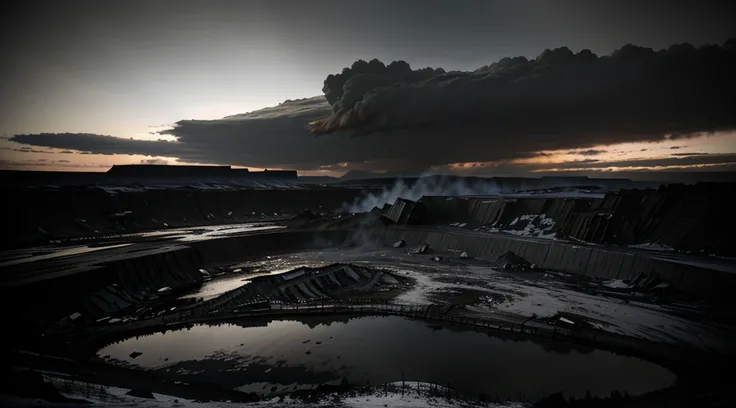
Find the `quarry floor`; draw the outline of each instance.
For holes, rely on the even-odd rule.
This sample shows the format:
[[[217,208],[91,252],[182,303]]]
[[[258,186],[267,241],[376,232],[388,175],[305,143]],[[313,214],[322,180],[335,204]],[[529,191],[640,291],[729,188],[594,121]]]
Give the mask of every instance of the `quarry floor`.
[[[397,294],[379,292],[367,297],[382,299],[389,297],[394,304],[452,306],[450,313],[513,322],[554,317],[560,313],[579,316],[603,331],[659,342],[725,353],[732,351],[734,335],[728,327],[716,322],[709,322],[707,314],[693,305],[660,304],[656,297],[608,288],[602,282],[584,281],[571,275],[540,271],[508,272],[492,261],[461,257],[459,252],[439,251],[434,250],[429,254],[412,254],[410,248],[363,247],[355,248],[306,251],[266,257],[237,264],[234,268],[253,268],[263,270],[289,270],[302,266],[317,267],[335,263],[351,263],[390,270],[415,282],[408,289]],[[442,257],[440,261],[433,261],[434,256]]]
[[[424,254],[412,253],[414,248],[394,248],[382,245],[367,245],[359,247],[290,251],[286,247],[278,254],[245,257],[242,261],[216,266],[228,272],[207,283],[209,296],[215,296],[238,287],[244,276],[241,271],[285,272],[302,266],[319,267],[335,263],[356,264],[388,270],[406,278],[409,284],[396,290],[361,294],[360,299],[388,301],[395,304],[412,305],[432,305],[433,312],[452,317],[463,317],[497,321],[516,325],[559,324],[562,316],[567,329],[575,330],[577,325],[638,340],[654,348],[659,344],[694,352],[693,356],[732,355],[736,346],[734,330],[727,324],[711,318],[708,309],[695,302],[682,302],[605,286],[603,281],[594,281],[552,271],[505,271],[493,260],[462,257],[460,252],[432,250]],[[15,265],[54,262],[58,265],[71,265],[83,258],[104,256],[111,252],[127,253],[164,244],[184,244],[194,241],[215,239],[240,234],[265,234],[281,226],[263,223],[230,225],[170,230],[110,238],[104,245],[87,247],[80,242],[78,246],[19,250],[3,253],[0,259],[0,266],[9,268]],[[19,365],[38,366],[54,371],[85,375],[98,374],[102,384],[135,387],[142,381],[125,369],[105,366],[98,361],[89,361],[81,365],[71,364],[58,359],[25,355],[11,360]],[[234,397],[211,390],[187,390],[169,383],[159,391],[194,398],[198,395],[208,395],[225,400]],[[196,297],[205,287],[191,293]]]
[[[733,352],[734,336],[728,326],[710,320],[708,310],[695,303],[664,302],[656,296],[603,286],[603,281],[584,280],[576,276],[550,271],[505,271],[493,260],[462,258],[460,253],[432,249],[426,254],[411,254],[413,248],[393,248],[386,246],[369,245],[360,247],[311,250],[290,252],[285,247],[282,254],[265,256],[251,256],[241,262],[217,266],[230,272],[205,285],[209,287],[233,289],[241,285],[242,276],[233,270],[274,272],[291,270],[301,266],[317,267],[335,263],[353,263],[393,271],[414,281],[409,290],[363,294],[360,298],[390,300],[395,304],[453,306],[454,313],[518,322],[533,318],[537,319],[550,318],[560,313],[580,316],[600,330],[643,339],[719,352]],[[53,264],[53,271],[92,259],[118,254],[132,253],[158,246],[214,239],[242,234],[268,233],[284,227],[277,224],[253,223],[167,230],[118,237],[97,245],[81,245],[33,248],[2,252],[0,259],[4,280],[13,278],[13,267],[20,266],[36,269],[35,265]],[[442,257],[439,262],[431,260],[435,256]]]

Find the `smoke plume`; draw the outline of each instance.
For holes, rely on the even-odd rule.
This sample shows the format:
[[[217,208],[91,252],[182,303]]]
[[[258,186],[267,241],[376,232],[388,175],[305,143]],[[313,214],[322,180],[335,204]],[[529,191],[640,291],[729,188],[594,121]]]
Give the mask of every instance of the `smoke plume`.
[[[353,203],[344,205],[343,211],[357,213],[369,211],[374,207],[382,208],[384,204],[393,204],[398,197],[415,201],[424,196],[454,196],[499,194],[500,190],[496,183],[481,179],[474,181],[467,181],[467,179],[442,176],[435,176],[431,177],[421,177],[412,183],[408,183],[401,179],[397,180],[395,184],[389,188],[385,188],[379,193],[356,199]]]
[[[607,56],[598,57],[587,49],[574,53],[565,47],[545,51],[535,59],[529,60],[523,57],[505,58],[471,72],[445,72],[441,69],[412,71],[402,62],[392,63],[382,71],[378,61],[356,63],[341,74],[329,76],[325,81],[324,93],[333,108],[331,117],[311,123],[311,133],[327,133],[349,129],[357,136],[396,130],[421,129],[430,138],[436,132],[450,138],[454,133],[482,131],[488,139],[502,140],[513,138],[544,148],[548,145],[577,144],[583,138],[591,145],[600,140],[660,138],[667,134],[687,135],[693,132],[736,128],[736,113],[733,101],[736,84],[732,73],[736,71],[736,42],[732,38],[722,46],[710,45],[696,48],[689,44],[675,45],[660,51],[628,44]],[[401,75],[375,74],[371,67],[383,73],[397,65],[406,76],[405,80]]]

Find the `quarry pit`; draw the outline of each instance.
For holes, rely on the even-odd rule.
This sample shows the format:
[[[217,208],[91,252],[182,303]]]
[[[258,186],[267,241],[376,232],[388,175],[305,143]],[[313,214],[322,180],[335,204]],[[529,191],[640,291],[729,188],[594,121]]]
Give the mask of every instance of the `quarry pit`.
[[[308,211],[289,209],[268,217],[258,214],[228,224],[220,213],[200,225],[116,231],[114,224],[106,234],[67,234],[46,245],[6,249],[1,260],[4,319],[19,331],[5,353],[13,364],[66,373],[110,385],[149,388],[182,398],[251,401],[278,396],[338,392],[406,380],[445,386],[461,395],[505,401],[535,401],[561,390],[566,397],[625,395],[635,400],[668,400],[725,386],[714,373],[731,364],[734,353],[733,309],[728,298],[734,287],[734,265],[727,255],[709,256],[691,248],[676,249],[667,245],[607,244],[585,241],[568,232],[578,220],[561,227],[563,217],[548,210],[552,206],[561,214],[606,198],[492,197],[427,197],[415,201],[398,198],[393,204],[358,213],[345,212],[345,193],[315,202]],[[493,222],[489,205],[507,203]],[[720,241],[710,240],[706,251],[722,248]],[[542,205],[540,212],[526,208]]]

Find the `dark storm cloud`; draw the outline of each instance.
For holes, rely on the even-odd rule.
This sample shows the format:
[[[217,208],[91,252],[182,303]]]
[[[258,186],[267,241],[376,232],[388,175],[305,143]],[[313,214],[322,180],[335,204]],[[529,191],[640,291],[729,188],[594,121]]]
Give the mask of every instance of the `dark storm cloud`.
[[[23,147],[19,149],[13,149],[13,151],[25,153],[44,153],[48,154],[53,153],[52,151],[36,150],[32,149],[28,147]]]
[[[697,49],[686,43],[658,51],[628,44],[609,56],[598,57],[586,49],[576,54],[564,47],[545,51],[533,61],[522,57],[504,59],[473,72],[450,72],[422,81],[380,83],[373,87],[360,76],[349,78],[344,84],[345,94],[333,103],[333,115],[310,125],[312,132],[319,135],[347,129],[356,137],[391,131],[422,130],[426,139],[434,143],[444,139],[481,150],[495,146],[495,151],[507,157],[525,153],[532,149],[560,149],[626,142],[659,140],[668,133],[685,138],[691,133],[736,128],[736,113],[732,100],[736,87],[731,73],[736,71],[736,48],[731,40],[727,46],[705,46]],[[329,77],[325,82],[325,94],[334,94]],[[490,159],[469,157],[465,160]]]
[[[736,115],[732,101],[736,86],[731,73],[736,70],[736,48],[731,40],[727,46],[706,46],[698,48],[683,43],[660,51],[630,45],[624,46],[609,56],[599,57],[585,50],[575,54],[566,48],[545,51],[536,59],[506,58],[471,72],[449,72],[428,68],[413,70],[402,60],[386,65],[376,60],[358,62],[325,80],[323,90],[331,111],[321,107],[300,111],[297,124],[280,117],[273,130],[260,123],[242,121],[238,123],[182,121],[170,132],[186,145],[201,142],[202,135],[225,140],[240,141],[247,151],[238,156],[276,156],[272,146],[294,140],[300,151],[281,149],[275,163],[311,168],[314,164],[359,163],[370,161],[378,168],[394,162],[393,168],[423,168],[457,162],[492,161],[534,156],[538,150],[577,149],[613,143],[661,140],[666,134],[673,138],[686,138],[699,132],[736,128]],[[286,126],[299,127],[304,119],[310,121],[310,131],[320,135],[315,138],[296,139],[286,131]],[[264,136],[258,137],[252,134],[260,131],[264,132],[276,135],[268,146]],[[577,153],[590,156],[605,153],[589,149]],[[232,156],[236,152],[221,152]]]
[[[568,152],[568,154],[573,155],[594,156],[602,154],[607,153],[607,150],[606,150],[587,149],[589,150],[577,151],[572,151]]]
[[[569,162],[570,163],[581,164],[596,163],[601,161],[597,159],[584,159],[582,160],[577,160]]]
[[[562,163],[553,163],[541,165],[532,165],[528,170],[538,170],[548,168],[566,169],[583,168],[600,168],[598,169],[613,167],[652,167],[705,165],[724,164],[736,164],[736,153],[730,153],[726,154],[706,154],[659,158],[633,160],[609,161],[602,161],[582,163],[582,161],[574,161]]]
[[[699,48],[679,44],[661,52],[629,45],[603,58],[584,51],[575,54],[565,48],[545,51],[537,59],[506,58],[472,72],[445,72],[438,70],[412,70],[401,61],[385,66],[376,61],[362,62],[325,81],[325,96],[285,102],[278,106],[216,120],[185,120],[177,122],[173,129],[163,132],[177,137],[177,142],[132,140],[88,134],[33,134],[12,136],[13,141],[31,145],[85,151],[103,154],[135,154],[175,157],[187,162],[216,163],[261,167],[287,167],[301,170],[362,168],[382,170],[424,169],[451,163],[497,161],[538,156],[538,150],[580,149],[576,154],[595,156],[593,146],[626,142],[661,140],[668,134],[683,139],[696,132],[735,128],[736,120],[732,99],[736,87],[731,72],[736,72],[735,47],[708,46]],[[309,130],[324,134],[308,137]],[[585,164],[603,166],[605,162]]]
[[[441,68],[427,68],[416,70],[412,70],[409,64],[404,61],[394,61],[387,66],[376,58],[368,62],[359,59],[349,68],[344,68],[341,73],[328,75],[324,82],[323,92],[327,101],[333,108],[335,115],[351,108],[357,102],[361,100],[366,93],[374,89],[386,87],[395,84],[409,84],[430,79],[439,75],[445,74],[445,70]]]
[[[310,121],[330,115],[330,108],[323,97],[305,99],[285,102],[278,106],[211,121],[186,120],[176,123],[173,130],[166,132],[179,138],[176,142],[138,140],[90,134],[27,134],[10,137],[12,141],[29,145],[69,149],[98,154],[138,154],[156,156],[176,157],[188,162],[211,163],[222,163],[260,167],[276,167],[280,165],[302,169],[312,169],[327,164],[335,164],[350,159],[353,143],[336,140],[334,148],[328,138],[317,140],[308,136],[307,125]],[[354,152],[354,159],[362,153]]]
[[[47,163],[40,163],[33,161],[22,161],[12,160],[0,159],[0,164],[4,167],[11,168],[16,167],[39,166],[47,166]]]
[[[144,159],[140,161],[140,164],[145,164],[152,165],[150,164],[160,165],[164,165],[168,164],[168,161],[164,159]]]
[[[11,137],[11,141],[29,145],[63,149],[81,150],[81,154],[89,153],[102,154],[139,154],[148,155],[183,154],[188,150],[183,146],[175,142],[159,141],[149,141],[120,138],[94,134],[62,133],[58,134],[50,133],[43,133],[39,134],[24,134]]]
[[[18,168],[22,169],[32,167],[47,167],[54,166],[52,167],[77,169],[82,168],[96,169],[103,168],[109,168],[109,165],[104,164],[92,165],[73,163],[69,161],[60,160],[53,162],[33,160],[25,160],[21,161],[17,160],[12,160],[0,159],[0,167],[11,169],[14,168]]]

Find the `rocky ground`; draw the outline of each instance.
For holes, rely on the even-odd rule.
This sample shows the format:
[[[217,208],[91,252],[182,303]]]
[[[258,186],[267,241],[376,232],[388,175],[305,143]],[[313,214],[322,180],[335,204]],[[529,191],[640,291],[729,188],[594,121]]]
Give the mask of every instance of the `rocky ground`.
[[[425,254],[412,254],[412,248],[358,248],[300,252],[254,260],[239,266],[253,266],[265,270],[287,270],[300,266],[321,266],[335,262],[351,263],[389,270],[412,280],[414,284],[406,290],[376,294],[382,298],[392,298],[393,302],[403,304],[430,304],[454,306],[453,313],[514,319],[551,319],[563,314],[577,321],[584,321],[599,330],[659,342],[717,352],[733,352],[732,331],[721,322],[710,320],[707,308],[693,302],[634,290],[630,288],[611,288],[611,282],[587,280],[553,271],[507,271],[496,261],[461,257],[462,252],[435,251]]]
[[[683,351],[682,358],[706,356],[717,359],[718,355],[732,355],[736,337],[727,322],[714,315],[708,306],[670,293],[662,293],[639,287],[633,282],[592,280],[518,264],[511,258],[492,260],[469,257],[462,251],[441,251],[430,248],[405,247],[399,243],[396,247],[378,245],[301,251],[250,257],[209,270],[209,277],[203,286],[175,296],[189,303],[206,302],[237,290],[246,282],[262,276],[277,276],[303,268],[324,268],[335,264],[348,265],[373,271],[384,271],[395,278],[380,281],[378,286],[366,271],[355,290],[330,293],[330,298],[339,301],[372,301],[413,306],[428,306],[432,316],[453,319],[477,319],[530,327],[558,327],[572,332],[599,333],[640,341],[655,350],[660,345]],[[457,403],[390,393],[371,393],[359,396],[321,399],[303,406],[449,406]],[[155,404],[149,406],[189,406],[197,395],[208,395],[224,400],[229,397],[212,390],[185,390],[172,386],[161,390],[180,397],[159,397],[156,402],[132,400],[115,390],[119,398],[106,401],[91,399],[94,403],[113,406]],[[78,367],[79,373],[88,376],[92,373],[106,386],[128,386],[133,389],[147,379],[138,377],[137,371],[92,363]],[[142,241],[171,240],[184,243],[188,240],[208,240],[232,233],[227,227],[207,227],[195,230],[168,231],[159,235],[137,236]],[[45,358],[31,359],[15,357],[12,362],[21,366],[40,366],[68,373],[71,367]],[[280,406],[305,402],[281,400],[255,402],[253,406]],[[4,262],[16,262],[25,258],[22,252],[5,258]],[[31,401],[11,400],[12,405],[40,406]],[[228,317],[220,312],[218,320]]]

